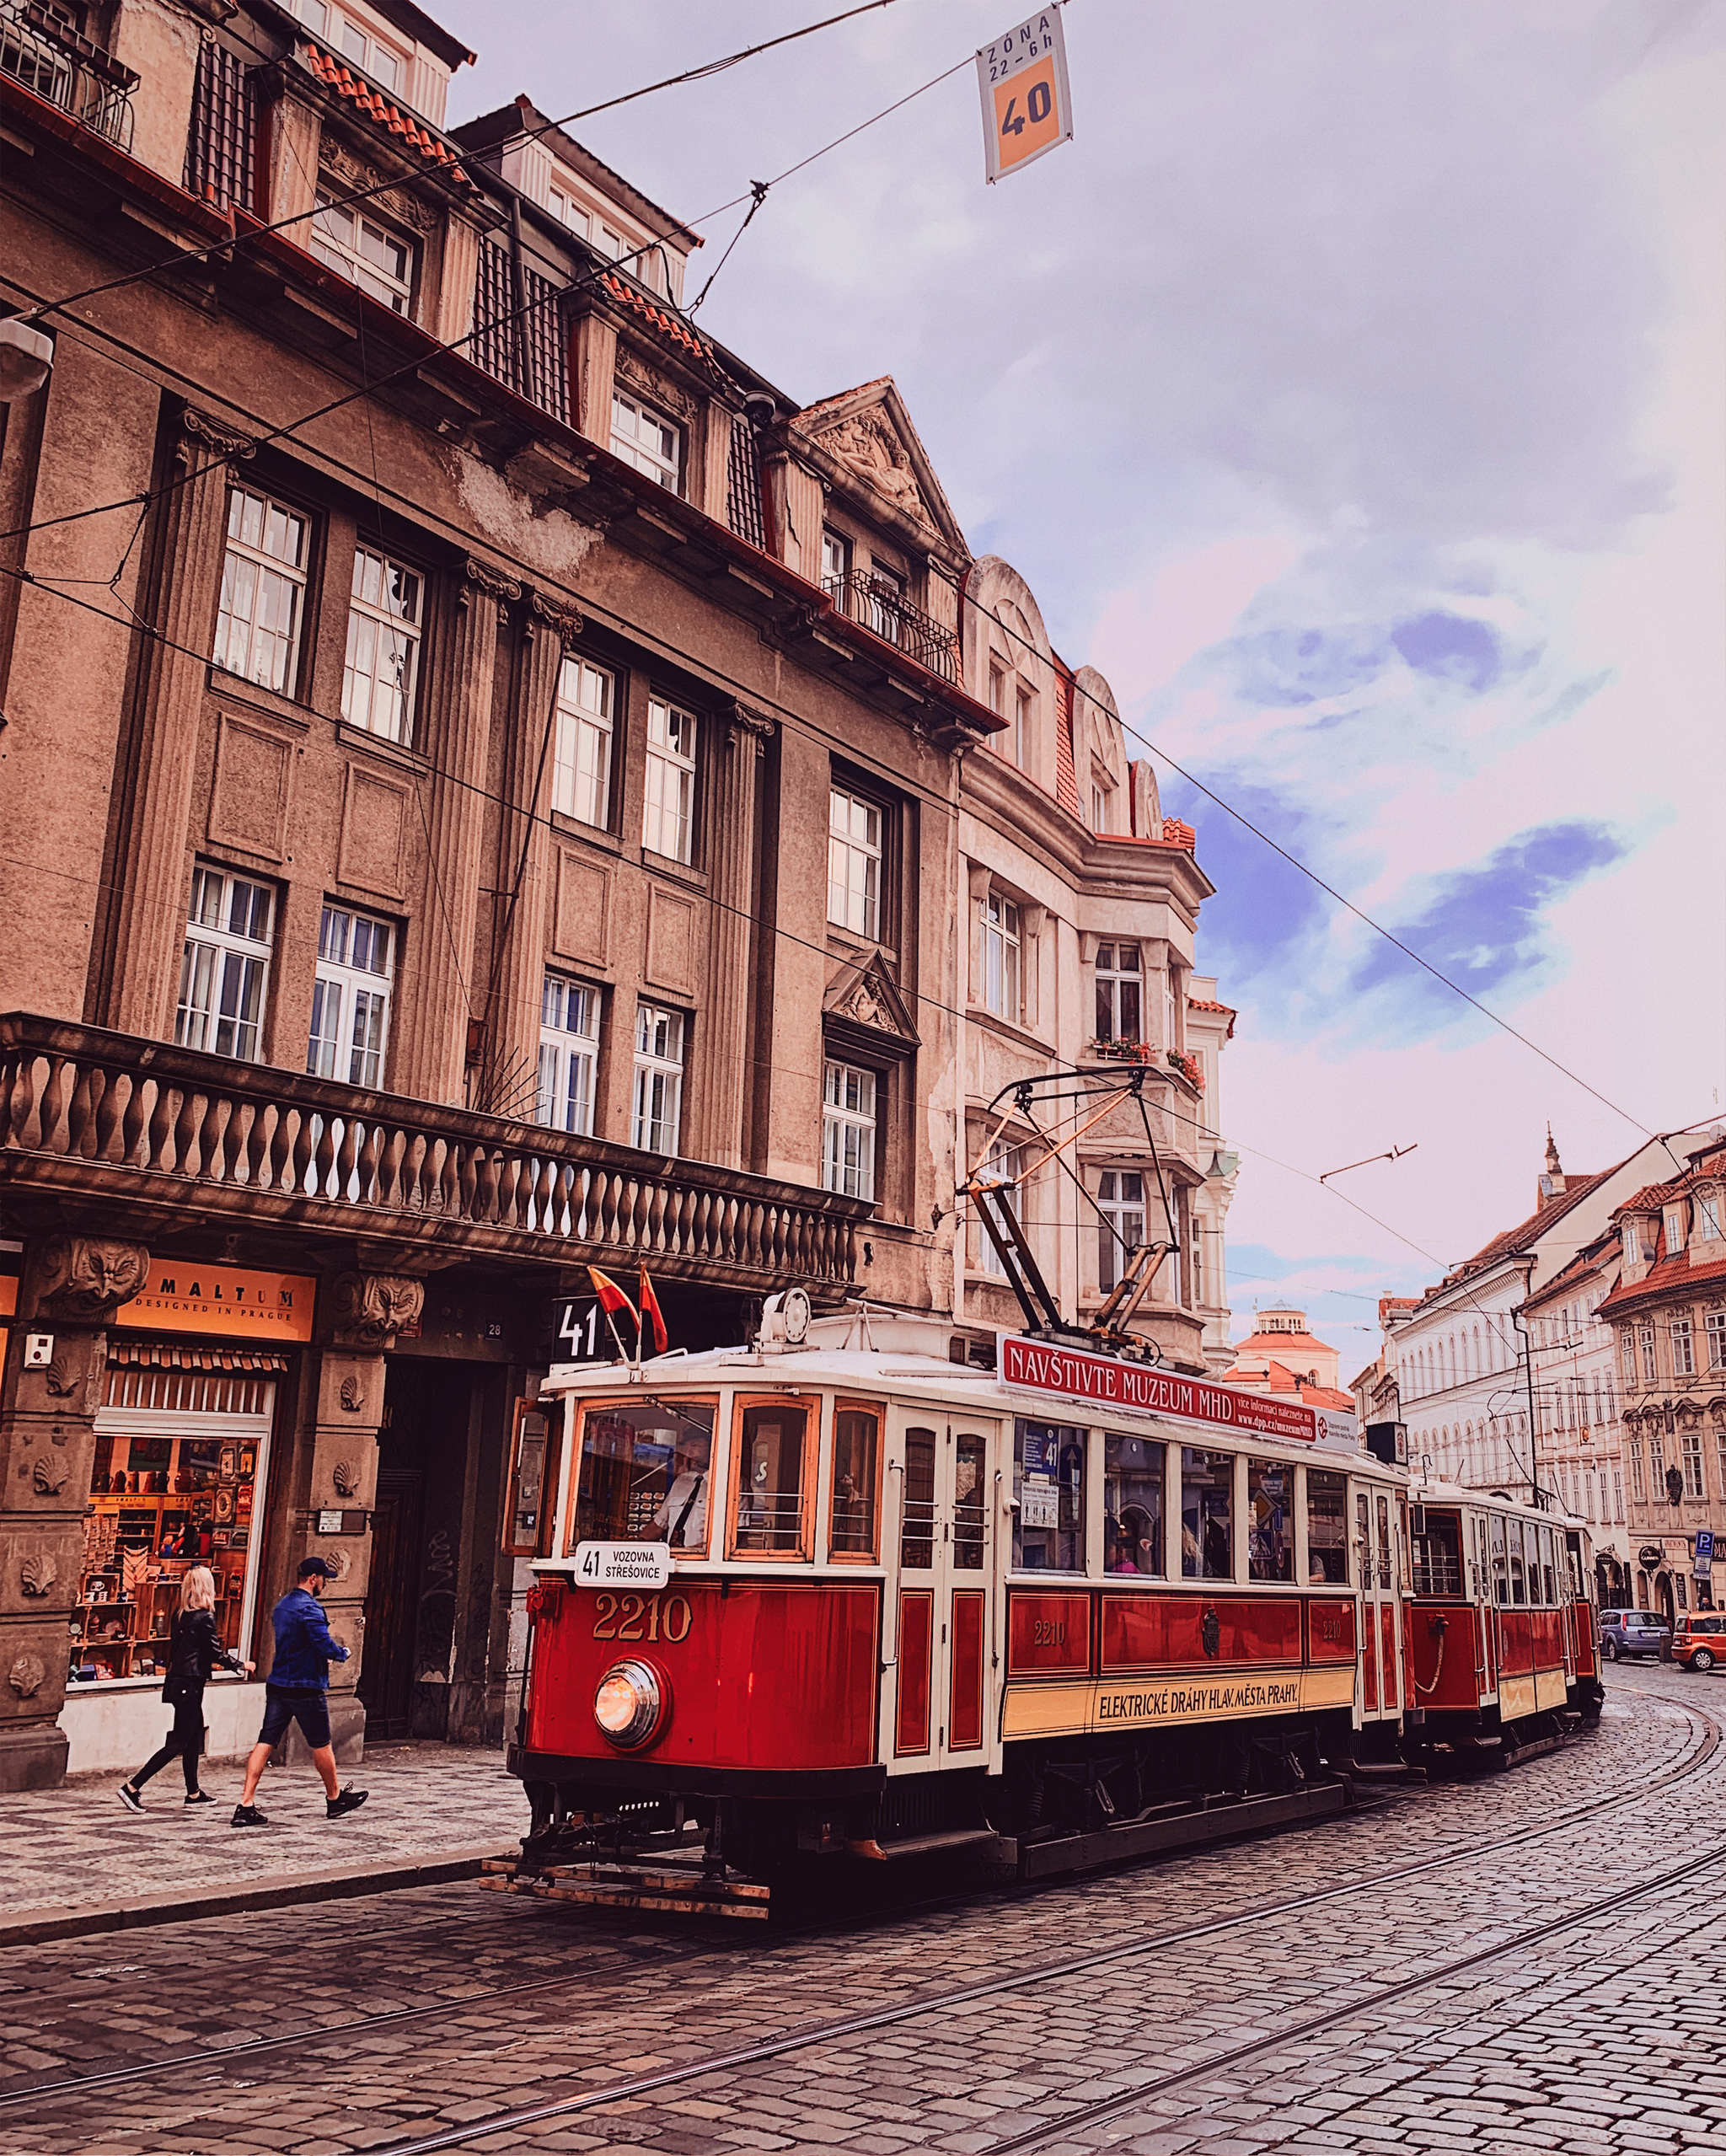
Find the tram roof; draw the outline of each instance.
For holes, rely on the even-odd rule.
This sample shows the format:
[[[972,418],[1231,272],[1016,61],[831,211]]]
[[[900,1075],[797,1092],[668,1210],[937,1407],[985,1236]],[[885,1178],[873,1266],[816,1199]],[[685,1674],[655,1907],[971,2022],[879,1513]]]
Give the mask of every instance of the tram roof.
[[[1566,1528],[1586,1529],[1588,1523],[1579,1516],[1560,1506],[1546,1511],[1527,1500],[1498,1491],[1471,1487],[1438,1477],[1411,1479],[1408,1494],[1411,1503],[1464,1506],[1477,1510],[1514,1513],[1543,1525]]]

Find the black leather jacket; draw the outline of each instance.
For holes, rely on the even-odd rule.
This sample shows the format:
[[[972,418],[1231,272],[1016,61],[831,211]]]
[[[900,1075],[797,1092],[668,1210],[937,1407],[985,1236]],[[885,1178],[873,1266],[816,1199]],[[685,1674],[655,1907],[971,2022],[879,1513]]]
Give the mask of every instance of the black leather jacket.
[[[239,1672],[244,1666],[240,1656],[220,1644],[213,1612],[205,1610],[195,1610],[177,1613],[172,1625],[168,1676],[162,1697],[170,1701],[202,1689],[217,1665]]]

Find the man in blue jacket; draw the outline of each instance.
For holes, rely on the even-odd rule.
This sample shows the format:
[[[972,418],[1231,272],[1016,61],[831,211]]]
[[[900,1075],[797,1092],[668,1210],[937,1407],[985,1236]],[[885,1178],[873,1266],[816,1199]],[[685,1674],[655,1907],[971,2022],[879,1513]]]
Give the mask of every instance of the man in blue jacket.
[[[327,1697],[329,1663],[348,1660],[348,1649],[333,1638],[319,1601],[326,1580],[336,1575],[324,1558],[309,1556],[299,1564],[297,1589],[281,1598],[271,1614],[276,1649],[266,1685],[266,1707],[259,1739],[249,1756],[242,1794],[231,1823],[235,1828],[265,1825],[267,1817],[252,1801],[271,1754],[293,1723],[299,1724],[326,1792],[326,1818],[335,1821],[364,1804],[367,1793],[351,1787],[340,1789],[332,1744]]]

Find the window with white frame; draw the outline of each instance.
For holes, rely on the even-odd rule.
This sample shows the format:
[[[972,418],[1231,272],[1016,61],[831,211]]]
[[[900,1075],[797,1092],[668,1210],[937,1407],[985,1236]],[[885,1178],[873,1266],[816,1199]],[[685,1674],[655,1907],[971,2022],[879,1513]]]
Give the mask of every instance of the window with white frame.
[[[991,1012],[1017,1022],[1021,1016],[1022,1002],[1021,918],[1018,905],[993,889],[984,895],[980,905],[980,1002]]]
[[[681,490],[682,430],[640,400],[618,389],[614,391],[610,447],[614,453],[674,493]]]
[[[1703,1438],[1702,1430],[1698,1428],[1686,1430],[1682,1435],[1680,1444],[1680,1461],[1684,1481],[1684,1493],[1686,1497],[1700,1500],[1707,1495],[1703,1462]]]
[[[321,914],[307,1060],[309,1074],[373,1089],[383,1083],[395,939],[392,925],[339,905],[325,904]]]
[[[1007,675],[1005,670],[991,662],[989,671],[989,706],[999,717],[1006,718]]]
[[[644,1002],[638,1006],[631,1142],[639,1149],[669,1156],[678,1155],[684,1051],[685,1019],[683,1013]]]
[[[871,941],[879,941],[881,931],[881,895],[883,850],[883,813],[877,803],[836,786],[830,789],[828,921]]]
[[[1694,1240],[1700,1241],[1722,1239],[1719,1193],[1715,1188],[1703,1188],[1696,1192],[1693,1201]]]
[[[1139,1172],[1104,1170],[1098,1177],[1097,1283],[1100,1291],[1107,1295],[1119,1282],[1130,1253],[1144,1242],[1145,1220],[1144,1176]]]
[[[841,1194],[871,1200],[875,1198],[877,1078],[870,1070],[828,1059],[824,1067],[824,1099],[823,1140],[823,1187]]]
[[[692,858],[697,719],[691,714],[657,697],[649,697],[646,763],[643,845],[647,850],[685,864]]]
[[[1164,982],[1165,1027],[1164,1049],[1169,1050],[1177,1049],[1181,1047],[1182,976],[1171,965],[1166,974]]]
[[[1627,1444],[1632,1479],[1632,1497],[1636,1502],[1642,1503],[1647,1501],[1647,1484],[1645,1473],[1643,1442],[1640,1438],[1632,1438]]]
[[[878,561],[871,562],[867,625],[873,633],[887,641],[899,644],[903,640],[904,621],[903,608],[907,587],[904,577]]]
[[[1020,1148],[997,1141],[991,1145],[988,1157],[978,1172],[978,1181],[993,1185],[1016,1185],[1021,1169]],[[1000,1279],[1006,1278],[1006,1269],[993,1240],[979,1218],[977,1229],[978,1266],[984,1274]],[[1021,1209],[1021,1190],[1016,1188],[1005,1193],[1005,1203],[1016,1218]]]
[[[312,223],[309,249],[319,260],[400,315],[410,314],[416,251],[415,244],[361,210],[340,205],[320,194]]]
[[[292,694],[306,586],[308,528],[306,518],[267,497],[239,486],[229,490],[228,523],[213,663],[218,668],[278,692]]]
[[[374,38],[326,0],[286,0],[291,10],[311,32],[362,67],[382,87],[399,93],[405,86],[405,62],[402,56]]]
[[[1686,1317],[1672,1321],[1670,1328],[1673,1371],[1675,1376],[1688,1376],[1695,1372],[1691,1321]]]
[[[1620,1336],[1621,1357],[1622,1374],[1627,1382],[1634,1382],[1636,1376],[1636,1357],[1634,1337],[1631,1328],[1626,1326]]]
[[[1654,1327],[1651,1323],[1639,1327],[1639,1337],[1643,1380],[1652,1383],[1657,1375]]]
[[[590,233],[590,218],[588,213],[573,197],[554,183],[548,190],[548,206],[558,222],[585,239]]]
[[[615,678],[576,656],[566,658],[560,671],[555,739],[552,802],[554,808],[581,822],[603,829],[608,825]]]
[[[1637,1224],[1632,1220],[1626,1220],[1621,1226],[1623,1260],[1627,1264],[1637,1264],[1641,1261],[1640,1239]]]
[[[1143,970],[1141,949],[1137,942],[1099,942],[1096,959],[1096,1036],[1099,1042],[1139,1043],[1142,1038]]]
[[[411,742],[422,619],[424,581],[417,572],[371,549],[358,547],[354,558],[342,689],[342,712],[346,721],[402,743]]]
[[[1705,1317],[1705,1330],[1707,1354],[1707,1366],[1710,1370],[1726,1369],[1726,1310],[1707,1311]]]
[[[543,1125],[576,1134],[592,1134],[595,1081],[599,1030],[599,995],[597,990],[557,974],[546,973],[543,983],[535,1120]]]
[[[269,886],[201,866],[194,872],[176,1012],[175,1038],[179,1044],[244,1060],[259,1060],[273,931],[273,891]]]
[[[850,577],[852,555],[851,543],[849,539],[830,528],[823,528],[822,538],[822,570],[823,588],[828,595],[844,602]]]
[[[1014,742],[1014,760],[1021,770],[1029,771],[1033,764],[1036,710],[1036,696],[1030,689],[1020,683],[1016,688],[1013,735]]]
[[[1110,813],[1112,790],[1093,779],[1091,789],[1091,829],[1098,834],[1107,834],[1111,828]]]
[[[1684,1248],[1686,1242],[1685,1208],[1681,1205],[1668,1208],[1664,1215],[1664,1247],[1666,1254],[1670,1256]]]

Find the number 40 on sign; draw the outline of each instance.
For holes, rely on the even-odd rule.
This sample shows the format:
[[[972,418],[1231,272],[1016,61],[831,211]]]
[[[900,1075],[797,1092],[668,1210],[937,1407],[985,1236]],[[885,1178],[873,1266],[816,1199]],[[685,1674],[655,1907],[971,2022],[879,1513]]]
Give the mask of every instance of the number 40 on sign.
[[[991,184],[1072,137],[1073,131],[1061,12],[1053,6],[1035,13],[976,54],[984,119],[988,180]]]

